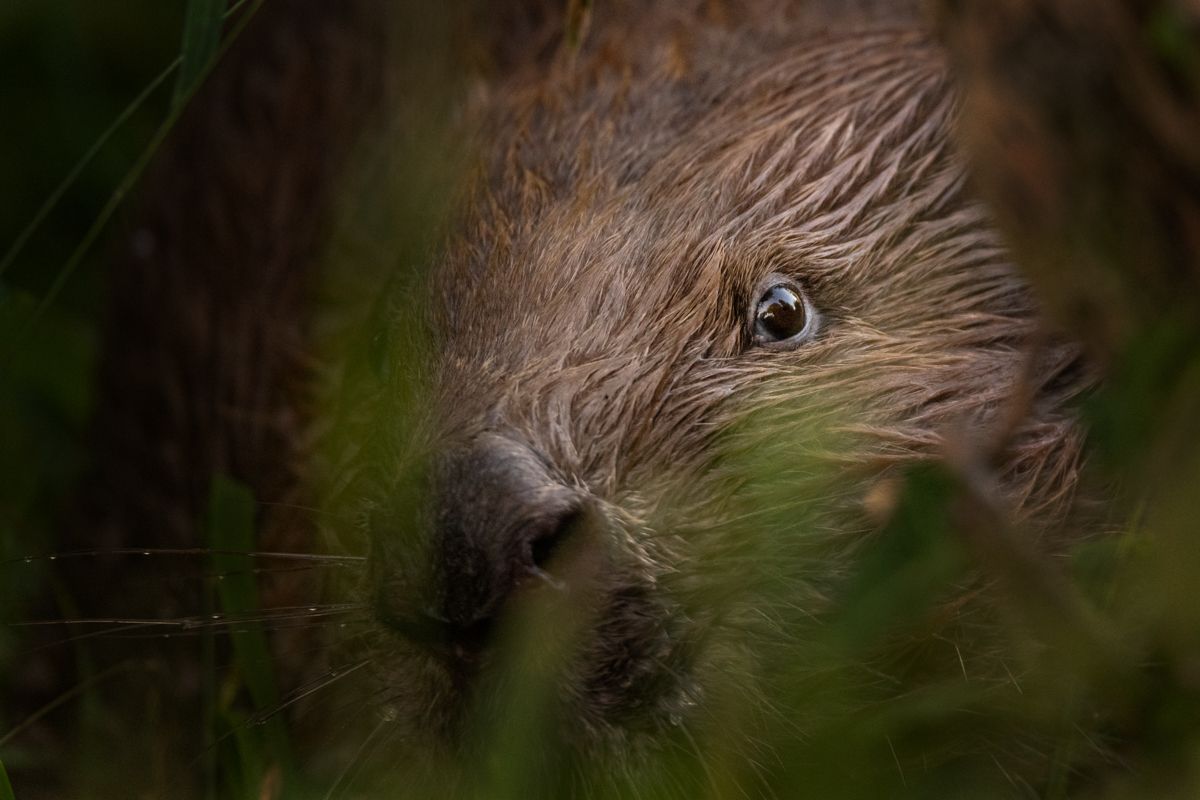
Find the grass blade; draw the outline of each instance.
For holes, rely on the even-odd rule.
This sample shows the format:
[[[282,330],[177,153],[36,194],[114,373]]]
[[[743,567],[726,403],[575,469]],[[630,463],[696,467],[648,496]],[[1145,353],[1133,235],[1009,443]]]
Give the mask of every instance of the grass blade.
[[[145,103],[181,65],[184,57],[178,56],[143,89],[100,135],[42,204],[32,219],[21,231],[0,260],[0,276],[3,276],[34,234],[111,138]],[[193,78],[185,82],[181,76],[177,81],[172,108],[178,110],[179,105],[189,96],[199,78]],[[248,0],[239,0],[220,16],[222,20],[227,19],[244,5]],[[179,88],[185,85],[189,87],[181,96]],[[185,29],[185,50],[187,35]],[[224,0],[219,0],[219,4],[223,5]],[[154,149],[153,143],[148,149]]]
[[[94,142],[47,198],[29,223],[24,227],[0,261],[0,277],[4,274],[32,236],[78,179],[83,172],[113,136],[144,104],[155,91],[173,74],[180,64],[178,57],[152,80],[121,112]]]
[[[238,569],[239,560],[226,552],[251,550],[255,544],[255,520],[257,505],[251,491],[246,486],[218,474],[212,483],[208,519],[208,542],[214,549],[212,560],[216,574],[225,576],[216,585],[221,611],[227,615],[252,614],[260,609],[256,574]],[[253,624],[230,634],[237,674],[242,681],[255,707],[260,711],[277,707],[281,698],[273,672],[271,652],[262,626]],[[287,733],[280,718],[264,718],[259,728],[262,738],[253,735],[226,709],[227,724],[239,733],[239,758],[244,774],[266,775],[270,767],[257,745],[265,745],[275,765],[283,770],[286,782],[294,773]]]
[[[14,357],[20,346],[56,299],[67,282],[72,276],[126,196],[137,182],[183,112],[181,108],[174,108],[157,130],[144,151],[127,172],[109,198],[38,303],[22,331],[6,344],[7,348],[0,346],[0,364]],[[248,3],[252,4],[234,27],[223,46],[228,48],[265,0],[240,0],[223,16],[227,16]]]
[[[0,761],[0,800],[16,800],[11,786],[9,781],[2,761]]]
[[[181,107],[207,71],[209,66],[214,60],[219,47],[221,24],[225,9],[225,0],[188,0],[182,41],[180,70],[176,82],[172,104],[175,109]]]

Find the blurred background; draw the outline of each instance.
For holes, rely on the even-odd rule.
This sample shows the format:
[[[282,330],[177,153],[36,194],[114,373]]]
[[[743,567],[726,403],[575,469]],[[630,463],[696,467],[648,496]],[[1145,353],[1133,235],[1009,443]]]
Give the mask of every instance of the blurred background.
[[[0,8],[0,93],[5,121],[0,130],[5,155],[0,161],[0,246],[5,252],[0,280],[0,340],[4,341],[0,381],[0,546],[4,561],[63,550],[63,527],[76,489],[89,464],[89,423],[94,405],[98,353],[107,299],[107,275],[114,224],[79,258],[72,255],[116,189],[146,150],[170,109],[170,81],[139,102],[134,102],[179,55],[184,9],[181,3],[134,2],[119,7],[85,2],[16,1]],[[3,727],[8,732],[39,705],[73,686],[52,663],[33,654],[26,634],[5,624],[0,631],[0,674],[4,674]],[[56,590],[68,608],[70,592],[38,560],[25,569],[5,568],[1,593],[5,623],[64,613],[46,598]],[[62,771],[67,750],[36,735],[0,746],[5,765],[17,772]],[[71,261],[77,261],[69,280],[59,281]],[[76,170],[85,154],[95,149],[95,156]],[[125,118],[105,140],[104,133],[120,118]]]
[[[320,393],[311,367],[321,356],[340,357],[343,340],[370,338],[353,319],[425,254],[452,167],[449,147],[430,148],[450,84],[446,15],[439,11],[363,2],[145,2],[120,5],[22,0],[0,9],[4,156],[0,163],[0,562],[0,676],[0,758],[22,797],[279,796],[285,771],[295,797],[293,747],[304,734],[283,731],[282,719],[249,722],[247,709],[279,706],[283,694],[327,668],[306,636],[322,622],[290,612],[234,630],[235,619],[261,618],[261,608],[315,603],[328,563],[246,557],[252,551],[319,552],[313,513],[298,479],[308,409]],[[277,680],[272,658],[284,650],[299,672]],[[145,620],[173,619],[172,630],[149,634]]]
[[[85,459],[85,427],[94,394],[92,386],[105,297],[105,267],[108,255],[104,243],[90,249],[43,313],[35,334],[27,328],[40,302],[46,297],[86,232],[149,143],[170,108],[170,83],[138,104],[132,103],[179,54],[184,5],[177,3],[134,3],[112,9],[85,2],[44,2],[17,0],[0,9],[0,61],[5,124],[0,129],[5,155],[0,161],[0,235],[6,255],[0,285],[0,318],[6,350],[0,393],[0,431],[3,483],[1,508],[5,557],[53,545],[56,530],[50,517],[60,508]],[[128,116],[62,191],[58,191],[83,155],[99,143],[104,132],[122,115]],[[62,196],[36,226],[30,227],[50,197]]]

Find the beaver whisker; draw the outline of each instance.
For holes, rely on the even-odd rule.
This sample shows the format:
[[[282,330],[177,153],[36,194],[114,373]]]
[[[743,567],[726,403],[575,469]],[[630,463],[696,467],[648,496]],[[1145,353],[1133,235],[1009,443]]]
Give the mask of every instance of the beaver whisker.
[[[370,664],[372,659],[365,659],[348,667],[331,669],[321,676],[297,688],[291,692],[279,703],[269,709],[254,711],[246,722],[246,726],[258,725],[263,724],[297,702],[345,678]]]
[[[102,638],[106,640],[158,640],[194,638],[207,635],[230,636],[254,632],[273,633],[288,631],[305,631],[320,628],[332,628],[345,629],[351,626],[368,626],[373,624],[373,620],[365,618],[354,620],[327,619],[314,621],[310,618],[303,618],[289,623],[255,624],[255,620],[239,621],[224,627],[184,630],[165,633],[121,633],[122,628],[115,628],[110,631],[91,635],[84,635],[58,640],[45,647],[56,646],[76,641],[82,638]],[[233,627],[234,624],[253,626],[253,627]]]
[[[365,758],[380,732],[384,730],[390,721],[382,718],[368,734],[339,774],[324,796],[324,800],[331,800],[344,782],[348,791],[353,778],[361,768]]]
[[[0,561],[0,567],[54,561],[62,559],[95,558],[110,556],[130,556],[197,557],[217,555],[251,558],[303,561],[333,565],[366,562],[366,556],[293,552],[247,551],[197,547],[193,548],[148,548],[122,547],[109,548],[84,549],[18,557]]]
[[[6,623],[13,627],[64,627],[76,625],[106,625],[112,627],[71,636],[35,646],[26,652],[31,653],[85,640],[104,638],[152,638],[167,639],[206,634],[236,634],[245,630],[233,627],[239,625],[255,625],[259,629],[284,629],[325,624],[369,624],[369,619],[349,620],[338,618],[345,614],[363,611],[361,603],[319,606],[283,607],[268,610],[282,613],[267,613],[257,612],[240,615],[213,614],[173,618],[135,618],[113,617],[21,621]],[[129,631],[143,631],[156,628],[157,633],[132,636],[121,636]],[[295,625],[278,625],[278,623],[295,621]],[[264,627],[258,623],[274,623]]]
[[[325,604],[299,605],[257,609],[253,611],[228,613],[216,612],[209,614],[170,618],[128,618],[116,617],[55,619],[11,622],[7,624],[16,627],[104,624],[177,627],[187,629],[195,629],[247,622],[257,622],[281,619],[311,618],[367,609],[367,605],[360,603],[331,603]]]
[[[298,688],[277,704],[269,708],[253,712],[246,719],[235,725],[231,726],[229,730],[206,745],[195,757],[192,762],[193,766],[231,737],[251,728],[264,725],[288,707],[322,689],[334,684],[370,663],[369,659],[342,670],[332,669],[321,676]]]

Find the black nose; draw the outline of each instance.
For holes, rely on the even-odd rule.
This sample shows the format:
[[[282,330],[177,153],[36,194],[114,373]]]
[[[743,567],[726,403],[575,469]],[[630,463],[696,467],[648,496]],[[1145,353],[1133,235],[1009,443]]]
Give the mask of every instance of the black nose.
[[[435,471],[437,501],[434,529],[434,602],[430,603],[456,645],[474,650],[486,644],[493,623],[517,588],[527,581],[542,581],[553,584],[552,561],[567,537],[577,526],[582,507],[577,493],[553,478],[544,463],[531,448],[503,436],[487,433],[443,460]]]

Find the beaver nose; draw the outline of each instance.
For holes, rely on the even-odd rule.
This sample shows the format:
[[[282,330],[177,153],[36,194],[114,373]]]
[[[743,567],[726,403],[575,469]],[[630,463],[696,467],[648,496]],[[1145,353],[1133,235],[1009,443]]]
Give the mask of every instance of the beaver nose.
[[[540,457],[529,447],[499,434],[486,434],[441,462],[436,475],[437,507],[435,517],[435,589],[440,595],[440,618],[454,644],[476,650],[486,644],[493,623],[514,591],[526,580],[556,581],[549,572],[551,561],[580,518],[583,509],[578,494],[554,479]]]

